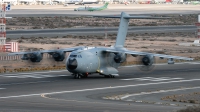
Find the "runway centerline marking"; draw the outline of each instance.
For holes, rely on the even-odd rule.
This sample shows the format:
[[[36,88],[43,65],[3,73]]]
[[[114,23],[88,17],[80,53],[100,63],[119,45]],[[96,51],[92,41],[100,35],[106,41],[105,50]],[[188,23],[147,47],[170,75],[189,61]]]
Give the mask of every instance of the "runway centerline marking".
[[[30,75],[4,75],[0,77],[6,77],[11,78],[9,77],[14,78],[12,77],[17,78],[43,78],[56,77],[67,76],[71,76],[69,75],[53,75],[39,74],[34,74]]]
[[[63,75],[57,75],[51,74],[53,75],[47,74],[40,74],[43,73],[53,73],[51,72],[34,72],[32,73],[27,73],[13,74],[4,74],[0,75],[0,77],[13,78],[44,78],[55,77],[68,76],[72,76],[70,75],[61,74]],[[62,72],[60,71],[52,71],[55,72]]]
[[[10,74],[0,74],[0,76],[3,75],[15,75],[28,74],[35,74],[48,73],[52,73],[56,72],[54,73],[67,71],[69,70],[60,70],[58,71],[52,71],[38,72],[30,72],[24,73]]]
[[[142,84],[128,85],[120,86],[106,87],[98,88],[86,89],[78,90],[64,91],[56,92],[44,93],[32,94],[20,95],[14,96],[10,96],[0,97],[0,99],[16,98],[25,97],[36,96],[40,96],[44,94],[45,95],[57,94],[64,93],[70,93],[83,92],[87,91],[102,90],[111,89],[122,88],[133,87],[144,86],[148,85],[147,86],[153,85],[164,84],[174,83],[183,82],[200,81],[200,79],[191,79],[189,80],[185,80],[171,81],[165,82],[149,83]]]
[[[38,81],[36,82],[28,82],[20,83],[16,83],[4,84],[0,84],[0,86],[6,86],[13,85],[17,85],[28,84],[32,84],[41,83],[52,82],[54,81]]]
[[[143,92],[135,94],[132,94],[121,97],[121,99],[124,99],[129,97],[142,95],[153,94],[158,93],[171,92],[184,90],[197,89],[199,89],[200,87],[200,86],[196,87],[184,88],[179,89],[165,90],[156,91],[150,92]]]
[[[45,78],[58,77],[69,76],[71,75],[53,75],[39,74],[34,74],[30,75],[1,75],[0,77],[13,78]]]
[[[5,88],[0,88],[0,90],[3,89],[7,89]]]

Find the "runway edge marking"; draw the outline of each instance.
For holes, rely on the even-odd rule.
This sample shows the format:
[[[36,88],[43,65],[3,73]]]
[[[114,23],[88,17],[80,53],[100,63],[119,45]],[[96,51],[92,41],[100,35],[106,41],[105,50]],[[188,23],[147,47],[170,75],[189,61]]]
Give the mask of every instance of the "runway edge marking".
[[[81,92],[90,91],[98,90],[111,89],[121,88],[132,87],[142,86],[149,85],[147,86],[151,85],[164,84],[172,83],[183,82],[198,81],[200,81],[200,79],[192,79],[188,80],[183,80],[175,81],[163,82],[153,83],[139,84],[133,85],[117,86],[109,87],[95,88],[89,89],[75,90],[67,91],[53,92],[47,93],[31,94],[24,95],[10,96],[0,97],[0,99],[16,98],[25,97],[34,96],[49,95],[54,94],[69,93]]]
[[[121,97],[121,99],[125,99],[129,97],[142,95],[153,94],[159,93],[170,92],[178,91],[185,90],[195,89],[199,89],[200,87],[200,86],[196,86],[198,87],[183,88],[177,89],[168,90],[164,90],[149,92],[143,92],[135,94],[132,94]]]
[[[121,79],[119,80],[129,81],[133,80],[142,81],[146,81],[144,80],[151,81],[161,81],[172,80],[176,80],[185,79],[183,78],[178,78],[180,77],[175,78],[165,77],[142,77],[140,78],[133,78]]]

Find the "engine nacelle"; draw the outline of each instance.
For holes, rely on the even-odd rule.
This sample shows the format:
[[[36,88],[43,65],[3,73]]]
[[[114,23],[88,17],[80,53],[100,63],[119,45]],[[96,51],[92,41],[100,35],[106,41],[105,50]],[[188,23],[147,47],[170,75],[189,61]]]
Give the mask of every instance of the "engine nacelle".
[[[114,60],[116,63],[123,63],[126,59],[126,54],[124,53],[117,53],[116,55],[115,53]]]
[[[154,56],[152,55],[148,55],[144,56],[141,60],[142,64],[146,66],[151,66],[154,62]]]
[[[23,60],[29,60],[29,58],[28,54],[22,54],[24,55],[20,58]]]
[[[40,62],[43,58],[43,54],[39,52],[33,52],[29,54],[24,54],[21,59],[24,60],[29,60],[29,58],[31,62]]]
[[[63,61],[65,58],[65,53],[62,51],[59,51],[55,52],[51,54],[55,61]]]
[[[43,58],[43,54],[42,54],[39,52],[35,52],[30,54],[29,55],[29,59],[33,62],[40,62]]]

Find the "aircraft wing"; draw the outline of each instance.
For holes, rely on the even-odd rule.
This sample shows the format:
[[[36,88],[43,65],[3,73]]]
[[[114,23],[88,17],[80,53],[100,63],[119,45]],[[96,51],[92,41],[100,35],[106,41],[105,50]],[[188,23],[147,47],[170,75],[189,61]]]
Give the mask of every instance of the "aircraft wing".
[[[43,50],[42,53],[52,53],[57,51],[70,52],[81,49],[85,48],[86,47],[75,47],[71,48],[68,48],[62,49],[48,50]]]
[[[194,59],[192,58],[183,57],[170,55],[161,54],[157,54],[146,52],[133,51],[127,50],[123,50],[109,49],[104,49],[106,50],[102,50],[106,52],[118,53],[122,53],[129,54],[137,56],[154,55],[153,56],[162,58],[173,59],[177,59],[186,60],[190,61]]]
[[[31,54],[33,52],[15,52],[13,53],[9,53],[8,56],[18,55],[27,54]]]
[[[35,51],[21,52],[17,52],[7,54],[9,55],[17,55],[30,54],[34,52],[47,53],[53,53],[58,51],[67,52],[71,52],[75,50],[83,49],[85,47],[80,46],[82,47],[77,47],[69,48],[61,49],[47,50]]]

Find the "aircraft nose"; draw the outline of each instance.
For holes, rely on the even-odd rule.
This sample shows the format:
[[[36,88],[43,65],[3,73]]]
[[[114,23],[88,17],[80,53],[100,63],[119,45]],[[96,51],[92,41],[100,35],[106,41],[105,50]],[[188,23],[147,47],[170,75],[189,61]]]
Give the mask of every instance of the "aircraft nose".
[[[69,59],[68,62],[67,67],[72,70],[76,69],[77,67],[77,60],[75,59]]]

